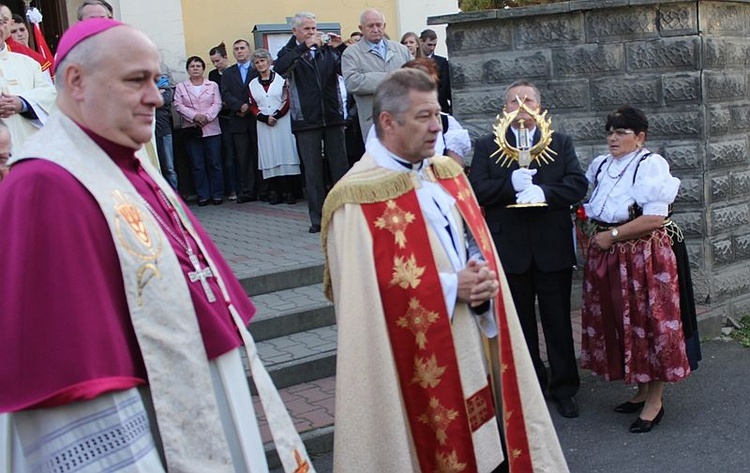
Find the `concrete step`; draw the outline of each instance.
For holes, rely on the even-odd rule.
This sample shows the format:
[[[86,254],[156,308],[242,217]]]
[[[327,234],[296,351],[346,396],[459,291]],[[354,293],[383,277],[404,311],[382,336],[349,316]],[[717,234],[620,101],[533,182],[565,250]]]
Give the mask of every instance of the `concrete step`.
[[[279,389],[335,375],[337,334],[336,325],[317,328],[258,342],[257,347],[259,355],[276,386]],[[251,391],[255,393],[254,385],[251,381]]]
[[[241,279],[240,281],[247,294],[252,297],[258,295],[304,286],[322,283],[324,268],[323,264],[316,263],[306,266],[284,269],[274,272],[246,277]]]
[[[249,329],[255,341],[258,342],[280,337],[294,333],[327,326],[335,324],[335,315],[332,304],[324,297],[321,283],[263,294],[252,297],[253,302],[258,310],[250,324]]]

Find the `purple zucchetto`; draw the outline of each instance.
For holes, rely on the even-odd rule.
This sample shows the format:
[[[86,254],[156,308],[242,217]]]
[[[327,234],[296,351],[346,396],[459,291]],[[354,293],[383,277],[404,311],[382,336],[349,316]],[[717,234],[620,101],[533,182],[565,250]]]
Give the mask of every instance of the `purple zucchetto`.
[[[114,27],[126,25],[123,23],[112,19],[104,18],[92,18],[92,19],[81,21],[65,31],[58,45],[55,57],[55,69],[75,46],[86,39],[97,35]]]

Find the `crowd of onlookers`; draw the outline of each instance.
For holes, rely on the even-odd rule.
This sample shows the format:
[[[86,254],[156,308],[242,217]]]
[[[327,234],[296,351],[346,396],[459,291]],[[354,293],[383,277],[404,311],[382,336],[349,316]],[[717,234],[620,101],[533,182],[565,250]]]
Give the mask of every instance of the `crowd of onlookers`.
[[[229,201],[241,203],[259,200],[273,204],[294,204],[303,196],[308,202],[312,234],[320,231],[322,205],[327,192],[365,152],[368,140],[374,140],[372,107],[375,89],[389,73],[406,66],[424,69],[438,84],[443,129],[435,151],[462,162],[471,147],[468,134],[451,115],[450,69],[446,58],[433,54],[438,40],[435,30],[405,33],[399,43],[388,39],[384,14],[369,8],[360,15],[359,28],[345,39],[337,33],[318,31],[314,14],[300,11],[291,20],[292,36],[277,53],[254,47],[242,37],[232,43],[231,52],[223,42],[207,51],[214,70],[208,71],[205,59],[190,55],[185,64],[187,79],[177,83],[168,73],[161,76],[157,84],[163,99],[163,106],[157,109],[154,139],[138,153],[160,167],[165,180],[187,200],[201,206]],[[22,54],[14,54],[14,71],[25,70],[16,87],[0,98],[0,118],[5,118],[13,144],[18,147],[43,124],[56,94],[50,78],[55,65],[28,47],[29,27],[22,18],[3,6],[3,39],[8,50]],[[78,21],[93,18],[113,18],[112,6],[104,0],[85,0],[78,9]],[[38,62],[42,73],[34,72]]]
[[[359,30],[350,34],[346,40],[336,33],[318,31],[314,14],[306,12],[297,13],[292,20],[292,37],[275,55],[264,49],[253,49],[246,39],[237,39],[230,48],[235,64],[230,64],[228,47],[223,42],[207,51],[214,69],[207,73],[206,62],[200,56],[190,56],[186,62],[187,80],[174,84],[166,74],[158,81],[165,103],[157,112],[156,141],[162,173],[169,183],[185,197],[201,206],[223,204],[226,200],[241,203],[259,200],[275,204],[293,204],[304,196],[308,202],[312,234],[320,231],[321,211],[326,192],[364,153],[368,136],[372,139],[372,97],[375,89],[388,73],[407,64],[422,68],[438,82],[445,135],[439,149],[461,161],[469,149],[468,133],[449,115],[451,108],[450,82],[447,58],[433,54],[438,39],[434,30],[426,29],[419,35],[407,32],[401,42],[390,41],[385,33],[385,18],[379,11],[370,9],[361,14]]]

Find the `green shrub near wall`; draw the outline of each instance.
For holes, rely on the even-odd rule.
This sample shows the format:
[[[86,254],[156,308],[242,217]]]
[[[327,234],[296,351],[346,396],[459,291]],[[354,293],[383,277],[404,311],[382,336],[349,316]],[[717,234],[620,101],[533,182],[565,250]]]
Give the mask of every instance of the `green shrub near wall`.
[[[507,7],[517,7],[557,3],[568,0],[463,0],[459,2],[461,10],[465,12],[493,9],[499,9]]]

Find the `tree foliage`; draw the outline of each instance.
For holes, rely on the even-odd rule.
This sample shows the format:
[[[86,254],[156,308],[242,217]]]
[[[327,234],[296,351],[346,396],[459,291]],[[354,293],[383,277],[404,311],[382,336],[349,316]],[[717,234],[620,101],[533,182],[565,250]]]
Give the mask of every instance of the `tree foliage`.
[[[548,4],[555,3],[559,3],[566,0],[461,0],[459,3],[460,10],[464,12],[492,9],[502,9],[508,7],[517,7]]]

